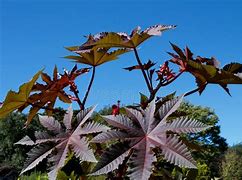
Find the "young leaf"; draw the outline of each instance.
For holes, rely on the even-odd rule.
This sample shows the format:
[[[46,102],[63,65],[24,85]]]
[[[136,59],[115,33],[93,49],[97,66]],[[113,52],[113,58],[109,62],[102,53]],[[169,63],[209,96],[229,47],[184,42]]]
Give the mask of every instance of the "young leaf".
[[[190,73],[196,78],[196,82],[199,89],[199,93],[201,94],[204,90],[208,83],[209,84],[216,84],[220,85],[230,96],[230,94],[229,90],[227,86],[229,84],[242,84],[242,64],[238,63],[231,63],[227,65],[223,66],[225,67],[221,69],[219,69],[219,62],[214,58],[203,58],[199,56],[195,59],[192,56],[192,55],[191,51],[187,48],[186,48],[184,53],[183,54],[182,50],[173,44],[172,45],[172,46],[177,55],[170,53],[169,54],[173,57],[170,61],[178,65],[179,66],[181,71],[185,71]]]
[[[41,73],[41,77],[45,84],[40,84],[38,83],[33,86],[32,91],[37,92],[29,96],[28,101],[29,104],[27,104],[32,106],[29,112],[29,115],[27,119],[26,126],[30,123],[32,119],[41,108],[43,108],[47,109],[46,112],[49,116],[52,114],[55,103],[57,99],[58,98],[65,103],[70,103],[72,102],[65,91],[63,90],[68,86],[69,86],[74,82],[75,78],[84,73],[88,72],[90,68],[85,68],[77,70],[77,66],[73,66],[75,67],[69,72],[65,71],[63,75],[59,75],[59,78],[58,76],[57,69],[55,66],[53,73],[53,79],[52,79],[45,73]],[[21,111],[22,110],[26,108],[26,104],[25,104],[20,107]]]
[[[199,132],[211,127],[195,120],[181,119],[176,120],[171,123],[167,122],[168,116],[175,112],[181,104],[183,96],[167,101],[159,107],[158,111],[159,113],[159,119],[155,115],[156,104],[154,100],[141,112],[137,110],[127,108],[127,117],[119,115],[120,116],[104,116],[105,121],[112,126],[121,130],[121,131],[112,130],[98,135],[92,141],[102,143],[108,141],[118,139],[123,143],[122,148],[114,145],[103,154],[99,162],[93,171],[92,175],[97,175],[107,173],[116,169],[129,154],[130,158],[128,162],[129,166],[129,175],[130,179],[139,179],[144,180],[149,179],[152,172],[153,163],[156,159],[153,148],[160,148],[166,160],[177,165],[182,167],[195,168],[195,162],[185,145],[175,136],[167,136],[167,131],[182,133]],[[132,154],[129,153],[133,150]]]
[[[144,70],[148,70],[156,64],[157,63],[155,63],[150,60],[146,63],[144,64],[143,65]],[[125,68],[123,69],[130,71],[140,69],[142,68],[138,65],[134,65],[136,66],[133,66]]]
[[[145,95],[141,93],[140,94],[140,105],[143,109],[144,108],[148,105],[147,101],[148,103],[148,97]]]

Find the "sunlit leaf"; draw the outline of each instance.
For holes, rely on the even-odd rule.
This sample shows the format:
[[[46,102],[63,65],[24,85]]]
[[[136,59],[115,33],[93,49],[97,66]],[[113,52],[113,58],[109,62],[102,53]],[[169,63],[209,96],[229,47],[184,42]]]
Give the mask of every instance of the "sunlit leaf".
[[[36,92],[35,93],[29,96],[28,101],[31,106],[27,120],[26,125],[28,125],[36,114],[41,108],[45,108],[46,110],[47,115],[51,116],[54,109],[54,105],[58,97],[62,102],[66,103],[70,103],[72,102],[65,91],[63,90],[67,87],[71,85],[75,79],[77,77],[80,75],[89,71],[89,68],[77,69],[77,66],[73,66],[75,67],[69,72],[65,71],[64,74],[60,74],[58,75],[57,67],[54,68],[53,74],[53,78],[51,79],[49,75],[45,73],[41,73],[41,77],[42,79],[45,83],[44,84],[36,83],[33,87],[32,91]],[[21,107],[22,111],[27,106],[25,104]]]
[[[35,74],[31,80],[29,82],[25,83],[19,87],[19,91],[17,92],[13,92],[15,91],[10,90],[7,95],[2,106],[0,108],[0,118],[2,118],[7,115],[7,114],[16,110],[27,103],[28,104],[27,102],[32,89],[32,88],[39,77],[39,76],[42,72],[43,71],[39,71],[39,72]]]
[[[171,29],[173,29],[177,26],[171,25],[156,25],[148,28],[141,32],[139,27],[133,30],[131,34],[129,35],[126,33],[105,32],[104,32],[94,35],[90,35],[88,39],[84,44],[79,47],[79,50],[92,49],[93,47],[108,48],[114,47],[131,48],[135,48],[148,39],[153,36],[159,36],[163,33],[161,32]]]
[[[110,48],[96,48],[84,51],[73,50],[73,48],[68,48],[66,49],[70,50],[75,53],[79,55],[78,56],[70,55],[71,56],[67,56],[64,58],[70,59],[77,63],[80,63],[89,65],[94,66],[98,66],[104,63],[118,59],[118,56],[125,53],[129,52],[130,50],[125,48],[121,49],[114,50],[110,50]]]

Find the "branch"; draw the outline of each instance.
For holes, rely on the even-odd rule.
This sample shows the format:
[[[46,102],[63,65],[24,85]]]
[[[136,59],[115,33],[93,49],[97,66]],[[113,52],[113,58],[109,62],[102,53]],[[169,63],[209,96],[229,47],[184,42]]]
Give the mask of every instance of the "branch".
[[[146,72],[148,76],[149,82],[152,89],[153,89],[153,85],[152,78],[151,74],[150,74],[148,69],[147,68]]]
[[[207,83],[202,86],[188,92],[184,94],[184,98],[185,97],[199,91],[199,90],[204,87],[209,83]]]
[[[84,108],[84,106],[79,97],[77,87],[75,84],[70,84],[70,89],[74,94],[77,99],[77,102],[81,110],[85,109]]]
[[[169,85],[171,83],[177,79],[183,72],[182,70],[181,72],[178,73],[180,74],[178,74],[171,80],[165,83],[164,84],[161,80],[156,87],[151,93],[149,98],[148,103],[152,101],[155,97],[156,93],[158,92],[161,87]]]
[[[95,68],[97,67],[93,66],[92,70],[92,74],[90,82],[87,89],[86,93],[84,97],[83,101],[82,105],[83,103],[83,109],[84,109],[87,98],[89,93],[94,80],[95,72]]]
[[[140,67],[145,80],[147,86],[150,93],[152,93],[153,90],[150,84],[146,73],[145,72],[143,65],[140,59],[136,48],[132,48],[134,49],[135,56],[138,63]]]

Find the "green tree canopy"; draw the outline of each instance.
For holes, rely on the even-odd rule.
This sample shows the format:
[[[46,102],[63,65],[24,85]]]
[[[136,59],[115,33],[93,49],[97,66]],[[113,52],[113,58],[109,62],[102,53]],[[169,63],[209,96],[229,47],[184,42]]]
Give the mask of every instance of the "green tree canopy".
[[[222,176],[221,175],[222,169],[222,160],[226,151],[228,147],[227,143],[225,138],[221,137],[220,132],[220,126],[218,125],[219,119],[215,112],[209,108],[208,107],[196,106],[189,103],[184,103],[182,107],[181,106],[181,111],[187,113],[190,118],[198,120],[206,124],[213,126],[213,127],[205,131],[198,133],[194,134],[190,134],[189,138],[188,136],[189,143],[193,144],[193,147],[195,144],[195,150],[196,148],[196,144],[200,146],[198,151],[194,150],[193,155],[194,158],[202,164],[204,163],[209,167],[209,171],[207,175],[211,178],[218,177]]]
[[[225,159],[223,163],[223,176],[224,180],[237,180],[242,179],[242,143],[240,143],[228,148],[230,149],[226,152]]]

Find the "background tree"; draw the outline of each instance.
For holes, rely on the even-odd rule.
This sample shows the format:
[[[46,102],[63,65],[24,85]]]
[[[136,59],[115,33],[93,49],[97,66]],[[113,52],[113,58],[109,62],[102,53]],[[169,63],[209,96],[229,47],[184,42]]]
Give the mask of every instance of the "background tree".
[[[228,147],[227,142],[226,144],[226,139],[220,136],[220,127],[218,124],[219,119],[217,115],[216,115],[214,111],[207,107],[196,106],[189,103],[184,103],[182,107],[181,106],[181,111],[186,112],[189,117],[200,121],[204,123],[212,126],[213,127],[209,129],[203,132],[202,132],[188,136],[189,143],[193,144],[193,147],[195,147],[195,149],[193,152],[193,157],[202,164],[206,164],[209,168],[209,170],[208,174],[209,178],[219,177],[223,174],[221,174],[222,170],[222,161],[224,157],[224,154]]]
[[[39,121],[34,120],[32,124],[27,128],[23,128],[27,117],[25,114],[21,113],[10,113],[9,115],[4,118],[0,120],[0,130],[1,128],[0,135],[0,177],[6,177],[6,176],[11,179],[11,177],[13,177],[17,175],[19,170],[22,168],[26,155],[29,150],[29,148],[22,148],[19,146],[14,145],[15,142],[19,140],[27,134],[32,137],[33,137],[34,133],[34,131],[42,129],[38,122]],[[12,176],[13,173],[16,175]]]
[[[0,164],[3,164],[11,166],[19,170],[22,168],[23,162],[29,149],[27,148],[22,148],[13,144],[19,140],[27,134],[32,137],[33,137],[34,131],[43,129],[40,125],[38,121],[35,120],[29,127],[30,128],[23,128],[27,117],[25,114],[21,113],[11,113],[0,121],[0,130],[1,128],[0,135]]]
[[[242,179],[242,143],[238,144],[237,144],[229,148],[225,155],[225,159],[223,163],[223,178],[226,180],[235,180]]]

